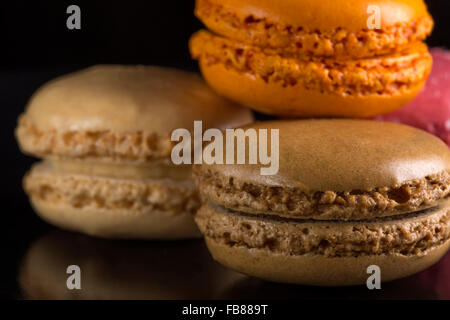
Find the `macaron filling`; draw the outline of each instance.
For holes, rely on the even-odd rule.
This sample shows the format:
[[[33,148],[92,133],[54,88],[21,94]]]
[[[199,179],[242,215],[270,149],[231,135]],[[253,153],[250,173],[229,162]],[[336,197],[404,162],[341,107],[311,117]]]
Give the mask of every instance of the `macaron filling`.
[[[325,29],[312,28],[308,25],[297,24],[297,25],[288,24],[259,15],[255,9],[255,15],[249,14],[242,14],[215,1],[205,0],[197,0],[195,14],[207,27],[221,35],[263,47],[279,48],[308,55],[343,57],[353,57],[358,58],[393,53],[405,48],[409,43],[424,40],[433,28],[433,19],[427,14],[408,21],[400,22],[391,25],[383,25],[381,29],[373,30],[362,28],[358,31],[348,30],[344,26]]]
[[[196,215],[196,222],[202,232],[207,238],[230,247],[242,247],[267,250],[271,252],[292,255],[314,254],[329,257],[347,257],[365,255],[388,255],[392,254],[409,255],[421,255],[429,249],[439,246],[450,240],[450,207],[448,201],[444,201],[439,206],[394,217],[380,218],[347,222],[339,221],[298,220],[276,217],[267,214],[255,215],[229,210],[224,207],[209,203],[202,206]]]
[[[164,179],[187,180],[192,178],[192,170],[191,166],[185,165],[174,165],[169,161],[155,161],[143,164],[123,164],[99,162],[84,160],[70,160],[66,159],[56,160],[52,159],[45,162],[50,166],[55,170],[62,173],[67,173],[87,175],[107,177],[111,178],[138,179]]]
[[[193,57],[200,60],[206,66],[220,64],[237,72],[251,75],[262,79],[267,83],[277,83],[284,87],[300,85],[308,90],[313,90],[345,96],[394,95],[407,92],[421,83],[427,78],[432,64],[432,59],[424,43],[417,43],[402,52],[386,56],[355,60],[335,60],[306,56],[296,53],[283,52],[278,50],[266,49],[214,35],[207,31],[200,31],[191,38],[190,46]]]

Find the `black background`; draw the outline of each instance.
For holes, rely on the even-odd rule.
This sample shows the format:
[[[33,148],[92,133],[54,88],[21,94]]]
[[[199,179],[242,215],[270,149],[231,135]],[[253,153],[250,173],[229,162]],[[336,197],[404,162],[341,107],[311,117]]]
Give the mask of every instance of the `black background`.
[[[140,64],[149,64],[170,66],[191,70],[197,70],[196,62],[191,60],[187,46],[188,37],[195,31],[201,28],[201,24],[193,15],[194,0],[171,0],[157,1],[147,0],[145,1],[74,1],[0,1],[0,87],[2,164],[3,172],[0,187],[2,199],[2,226],[0,247],[1,257],[1,270],[0,297],[7,298],[16,298],[20,297],[16,282],[17,265],[30,241],[49,227],[34,215],[21,188],[21,178],[34,160],[19,153],[13,134],[17,117],[22,112],[27,101],[31,95],[39,86],[53,77],[91,65],[101,63]],[[437,25],[432,35],[427,41],[430,46],[450,47],[450,0],[430,0],[426,1]],[[78,4],[81,9],[81,30],[67,30],[66,25],[66,8],[71,4]]]

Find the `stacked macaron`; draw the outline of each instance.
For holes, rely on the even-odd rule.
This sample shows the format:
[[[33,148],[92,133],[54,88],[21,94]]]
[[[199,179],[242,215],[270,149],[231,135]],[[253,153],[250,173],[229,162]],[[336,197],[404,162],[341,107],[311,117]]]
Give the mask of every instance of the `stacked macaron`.
[[[367,268],[374,265],[381,269],[381,281],[387,281],[407,276],[422,270],[438,261],[450,247],[450,151],[442,141],[426,132],[403,125],[360,120],[332,119],[324,120],[273,121],[257,123],[244,128],[279,130],[279,172],[272,176],[260,176],[260,169],[265,164],[249,165],[202,164],[193,168],[204,203],[196,215],[196,221],[214,258],[224,265],[244,273],[271,281],[325,286],[364,284],[369,276]]]
[[[16,134],[20,147],[24,152],[45,159],[32,167],[24,180],[24,187],[35,209],[42,218],[59,227],[108,238],[131,238],[172,239],[196,237],[199,233],[192,216],[199,206],[198,194],[191,176],[191,165],[175,166],[171,160],[172,143],[170,134],[174,129],[183,128],[192,131],[194,120],[202,120],[205,128],[228,128],[250,123],[253,119],[250,112],[216,95],[197,74],[171,69],[146,66],[96,66],[54,80],[43,86],[31,99],[24,114],[20,116]]]
[[[196,221],[214,258],[223,264],[241,272],[271,281],[313,285],[351,285],[367,283],[369,266],[380,267],[382,282],[407,276],[426,268],[440,259],[450,247],[450,152],[446,145],[431,135],[407,126],[360,120],[331,119],[263,122],[247,126],[242,129],[279,130],[279,172],[272,176],[261,176],[260,170],[265,164],[242,165],[204,164],[194,167],[194,174],[204,203],[196,215]],[[220,94],[255,110],[283,117],[366,117],[380,115],[397,109],[413,99],[423,87],[431,68],[432,59],[423,41],[432,30],[433,21],[423,0],[395,1],[284,0],[280,1],[258,0],[197,0],[195,14],[211,31],[202,30],[193,35],[190,41],[190,49],[209,85]],[[380,22],[378,26],[371,26],[372,18]]]
[[[190,45],[192,56],[199,61],[201,70],[207,82],[220,94],[251,108],[265,113],[287,117],[315,117],[319,116],[352,117],[368,117],[390,112],[402,106],[414,98],[423,86],[430,71],[432,59],[423,41],[432,30],[433,22],[423,0],[394,1],[340,0],[285,0],[281,1],[263,0],[196,0],[196,16],[212,31],[200,31],[191,38]]]

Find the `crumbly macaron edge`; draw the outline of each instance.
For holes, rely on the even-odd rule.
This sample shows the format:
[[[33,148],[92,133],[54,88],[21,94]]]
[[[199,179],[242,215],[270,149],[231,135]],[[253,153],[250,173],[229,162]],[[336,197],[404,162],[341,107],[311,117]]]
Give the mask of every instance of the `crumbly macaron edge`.
[[[342,27],[331,30],[312,30],[307,26],[297,25],[299,26],[286,25],[251,15],[241,15],[226,8],[222,5],[214,4],[207,0],[198,0],[196,3],[195,14],[207,27],[222,35],[262,47],[280,47],[286,50],[308,55],[361,58],[392,53],[405,48],[410,43],[424,40],[432,31],[434,24],[433,19],[428,15],[409,22],[399,23],[389,26],[384,26],[380,29],[374,30],[363,29],[358,32],[351,32]]]
[[[127,179],[64,173],[40,170],[41,164],[35,164],[23,179],[23,186],[26,193],[31,197],[56,206],[63,205],[81,210],[86,209],[107,210],[126,210],[130,212],[149,212],[157,210],[175,215],[188,213],[194,214],[200,205],[199,195],[192,180],[176,181],[168,179]]]
[[[204,65],[209,66],[220,64],[239,73],[261,78],[264,82],[278,84],[284,87],[299,85],[308,90],[313,90],[335,94],[341,96],[385,96],[400,95],[410,90],[426,80],[432,65],[432,58],[424,44],[417,43],[408,50],[402,53],[370,59],[350,60],[341,61],[318,58],[312,58],[284,53],[274,50],[263,49],[237,41],[217,36],[207,31],[202,30],[191,36],[190,47],[192,58],[202,61]]]
[[[410,181],[406,181],[398,185],[377,187],[370,190],[352,190],[337,192],[332,190],[324,191],[305,191],[298,188],[289,188],[251,183],[237,177],[226,177],[219,172],[200,166],[194,166],[193,171],[196,182],[203,199],[231,209],[252,214],[263,213],[301,219],[311,218],[321,220],[355,220],[396,215],[424,209],[433,206],[450,195],[450,172],[445,171]]]
[[[248,249],[258,249],[280,254],[299,256],[306,254],[313,254],[328,257],[352,257],[366,255],[386,255],[399,254],[405,256],[416,256],[424,254],[428,250],[441,245],[450,239],[450,207],[447,205],[438,209],[434,208],[418,213],[412,213],[393,218],[375,219],[370,221],[346,222],[335,221],[331,222],[313,221],[300,222],[264,216],[254,216],[230,211],[222,207],[205,204],[200,208],[195,217],[196,222],[205,237],[231,247],[244,247]]]
[[[24,152],[41,158],[50,157],[65,157],[77,159],[83,159],[87,158],[117,161],[144,162],[155,160],[162,160],[169,159],[174,142],[170,141],[170,137],[163,137],[154,132],[141,132],[143,131],[118,133],[110,130],[103,130],[99,131],[89,130],[73,130],[41,129],[28,120],[26,114],[22,114],[19,118],[15,134],[21,148]]]

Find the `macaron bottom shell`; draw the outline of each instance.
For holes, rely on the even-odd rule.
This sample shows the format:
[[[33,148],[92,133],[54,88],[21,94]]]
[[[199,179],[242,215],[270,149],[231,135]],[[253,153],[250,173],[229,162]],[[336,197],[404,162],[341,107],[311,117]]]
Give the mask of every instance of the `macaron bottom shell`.
[[[408,89],[399,94],[389,95],[340,95],[329,92],[322,92],[318,90],[308,90],[300,83],[293,85],[285,86],[281,83],[273,83],[267,82],[262,78],[255,74],[239,72],[219,63],[211,65],[201,59],[200,68],[207,83],[219,94],[248,107],[267,114],[288,118],[303,117],[340,117],[359,118],[370,117],[391,112],[406,104],[415,98],[423,87],[425,80],[410,86]]]
[[[450,241],[429,250],[422,256],[405,256],[398,254],[394,255],[374,256],[329,258],[312,254],[308,254],[300,256],[292,256],[271,253],[260,249],[250,249],[243,247],[231,247],[227,246],[207,237],[205,241],[214,259],[227,267],[251,276],[274,282],[319,286],[348,286],[365,284],[370,274],[367,273],[367,266],[376,265],[381,268],[381,281],[384,282],[402,278],[419,272],[429,267],[441,259],[450,247]]]
[[[323,286],[344,286],[365,284],[370,275],[367,271],[368,266],[375,265],[381,269],[381,282],[391,281],[411,275],[427,268],[437,262],[450,249],[450,207],[447,200],[437,207],[419,212],[387,218],[346,222],[333,221],[323,222],[311,220],[298,221],[274,219],[263,216],[250,216],[236,212],[230,212],[221,207],[213,206],[203,206],[197,214],[196,221],[205,238],[208,247],[215,260],[230,268],[248,275],[274,282]]]
[[[108,177],[97,175],[91,175],[66,172],[56,169],[45,161],[34,166],[24,179],[24,187],[30,198],[32,206],[40,217],[51,224],[67,230],[76,231],[103,238],[138,239],[156,239],[160,240],[173,239],[198,238],[200,234],[194,222],[192,215],[200,203],[192,180],[179,181],[172,179],[149,179]]]
[[[175,215],[171,215],[164,211],[153,210],[139,215],[130,214],[129,210],[118,210],[112,211],[93,209],[78,209],[68,205],[53,205],[35,197],[31,197],[31,202],[34,209],[42,219],[51,224],[65,230],[80,232],[97,237],[113,239],[141,239],[164,240],[171,240],[195,238],[200,238],[200,234],[191,217],[187,214]]]

